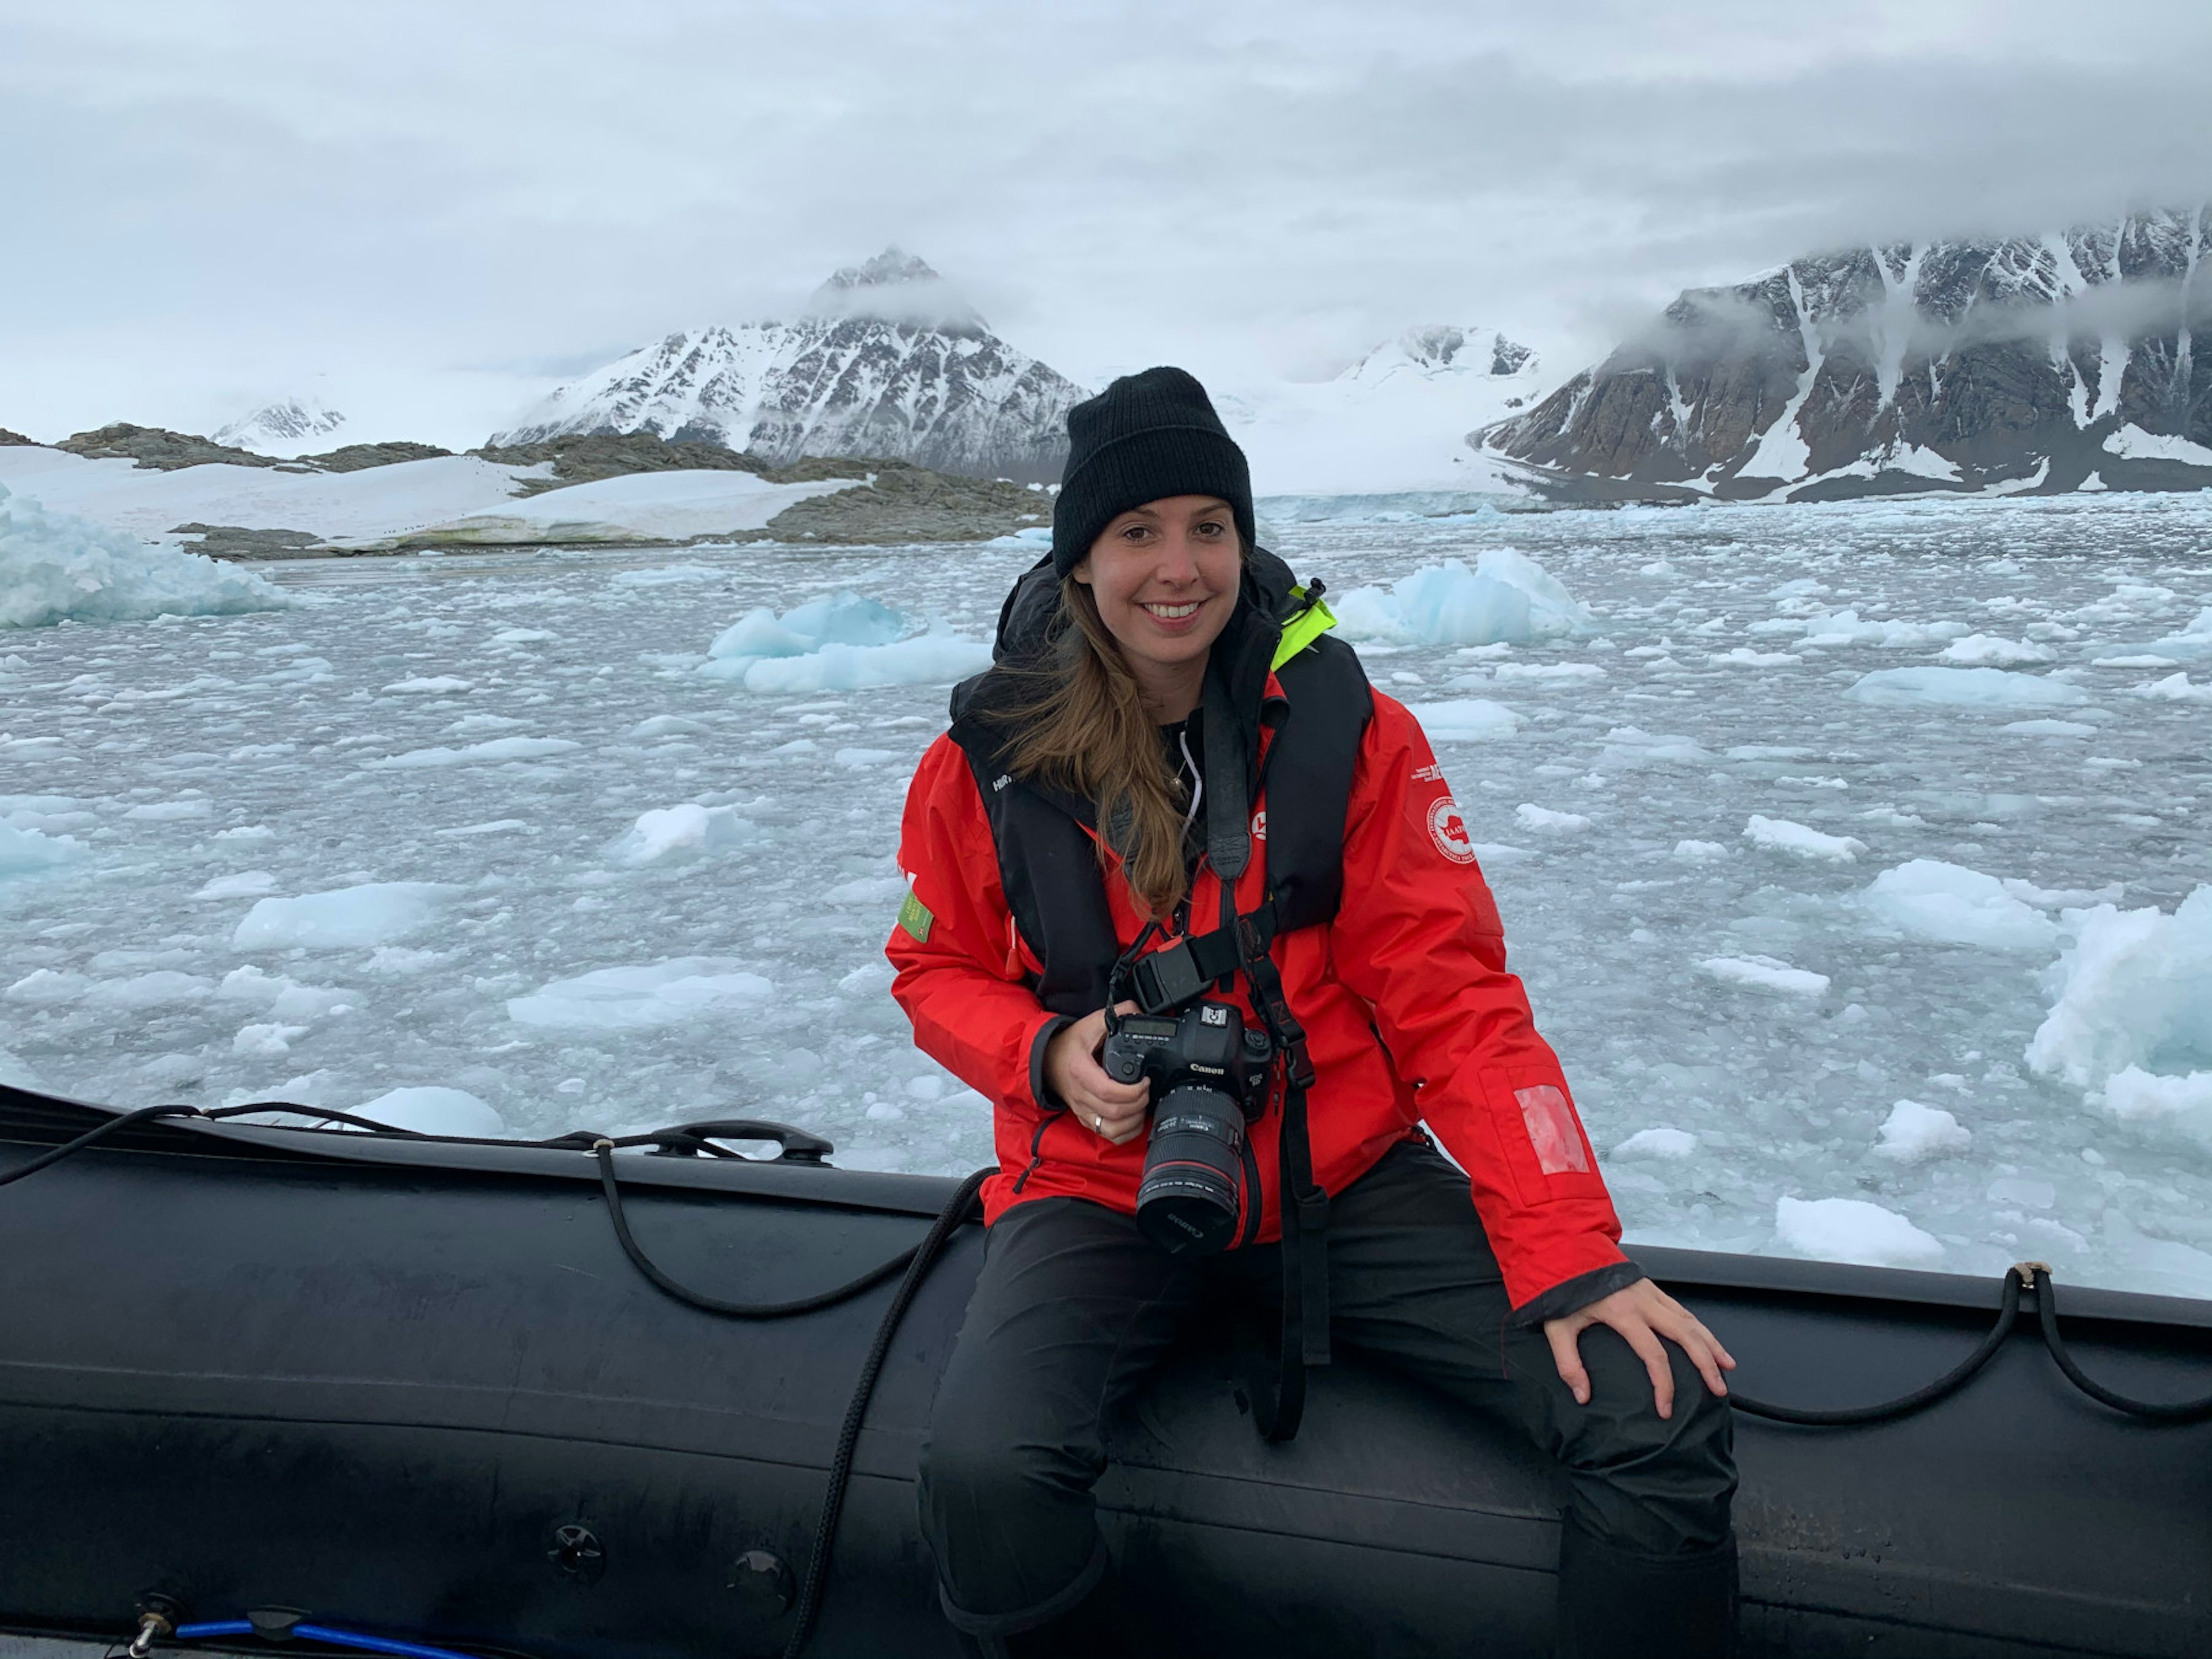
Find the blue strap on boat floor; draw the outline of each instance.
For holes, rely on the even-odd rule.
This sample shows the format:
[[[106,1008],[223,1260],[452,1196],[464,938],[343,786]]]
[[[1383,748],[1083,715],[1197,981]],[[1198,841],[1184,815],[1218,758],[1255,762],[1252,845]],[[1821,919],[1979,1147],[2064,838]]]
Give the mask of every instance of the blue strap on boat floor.
[[[290,1636],[358,1650],[399,1656],[403,1659],[477,1659],[472,1656],[447,1650],[303,1622],[291,1627]],[[239,1620],[181,1626],[174,1632],[174,1638],[179,1641],[255,1634],[255,1627],[249,1620]]]

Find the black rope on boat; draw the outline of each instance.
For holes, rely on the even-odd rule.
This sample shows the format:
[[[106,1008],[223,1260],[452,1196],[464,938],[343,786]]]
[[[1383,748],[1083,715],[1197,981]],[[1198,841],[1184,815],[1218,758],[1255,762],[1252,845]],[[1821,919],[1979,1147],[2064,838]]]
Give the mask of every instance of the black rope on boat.
[[[2023,1290],[2036,1292],[2038,1322],[2043,1342],[2063,1376],[2083,1394],[2111,1408],[2154,1423],[2182,1424],[2212,1417],[2212,1394],[2193,1401],[2168,1403],[2141,1401],[2112,1390],[2085,1375],[2069,1351],[2058,1328],[2055,1281],[2046,1263],[2022,1261],[2004,1273],[1998,1318],[1978,1347],[1954,1369],[1926,1386],[1890,1401],[1863,1407],[1815,1411],[1775,1405],[1731,1390],[1729,1397],[1735,1409],[1751,1416],[1802,1426],[1844,1426],[1894,1420],[1916,1413],[1957,1392],[1993,1358],[2016,1325]]]
[[[2026,1263],[2013,1271],[2033,1280],[2038,1295],[2038,1318],[2042,1339],[2053,1360],[2069,1382],[2087,1395],[2112,1408],[2151,1422],[2179,1425],[2212,1417],[2212,1394],[2185,1402],[2160,1403],[2139,1401],[2110,1389],[2086,1375],[2069,1354],[2058,1329],[2055,1285],[2046,1267],[2039,1263]]]
[[[1735,1409],[1753,1416],[1804,1426],[1844,1426],[1892,1420],[1911,1415],[1954,1394],[1979,1372],[2002,1346],[2017,1320],[2022,1285],[2015,1273],[2008,1271],[2004,1276],[2000,1311],[1997,1319],[1978,1348],[1956,1367],[1936,1380],[1898,1399],[1869,1407],[1820,1411],[1796,1408],[1765,1402],[1731,1389],[1729,1397]]]
[[[615,1170],[613,1152],[625,1142],[601,1136],[592,1143],[609,1212],[617,1240],[634,1267],[658,1289],[679,1302],[712,1314],[743,1319],[779,1319],[815,1312],[848,1300],[907,1269],[923,1248],[919,1244],[888,1260],[844,1285],[809,1296],[778,1302],[747,1303],[726,1300],[694,1291],[672,1278],[647,1255],[632,1234]]]
[[[58,1145],[21,1166],[0,1175],[0,1187],[6,1186],[49,1167],[128,1127],[160,1118],[205,1115],[198,1109],[188,1105],[166,1104],[137,1109],[113,1118],[68,1141]]]
[[[782,1659],[799,1659],[818,1613],[857,1443],[870,1400],[899,1324],[938,1256],[973,1206],[984,1182],[998,1171],[993,1167],[978,1170],[963,1182],[911,1255],[904,1276],[879,1326],[848,1407],[826,1483],[823,1507],[806,1573],[795,1608],[793,1631],[782,1651]]]

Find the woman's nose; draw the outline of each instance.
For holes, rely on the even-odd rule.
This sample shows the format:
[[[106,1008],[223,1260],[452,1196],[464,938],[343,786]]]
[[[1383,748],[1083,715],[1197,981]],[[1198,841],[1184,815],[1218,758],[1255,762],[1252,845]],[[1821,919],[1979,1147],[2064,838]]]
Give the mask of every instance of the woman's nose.
[[[1163,538],[1155,574],[1157,580],[1174,585],[1186,585],[1198,580],[1199,572],[1194,549],[1188,537],[1180,532],[1170,531]]]

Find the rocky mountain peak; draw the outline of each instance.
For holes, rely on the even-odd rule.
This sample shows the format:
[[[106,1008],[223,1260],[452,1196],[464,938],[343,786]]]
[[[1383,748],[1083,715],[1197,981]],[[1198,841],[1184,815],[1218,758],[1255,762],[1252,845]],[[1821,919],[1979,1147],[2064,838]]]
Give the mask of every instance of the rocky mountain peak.
[[[961,337],[988,333],[987,323],[941,276],[918,256],[907,254],[894,245],[860,265],[837,270],[816,291],[806,307],[806,316],[821,319],[855,318],[929,330]]]
[[[489,442],[509,447],[574,434],[651,433],[674,442],[717,444],[782,467],[806,457],[869,457],[904,461],[942,472],[1027,483],[1056,481],[1066,456],[1065,413],[1088,392],[998,337],[926,261],[892,247],[863,264],[835,272],[796,319],[679,331],[556,391]]]
[[[2054,491],[2106,488],[2198,488],[2212,482],[2212,355],[2199,345],[2212,331],[2212,207],[2136,211],[2105,222],[2009,238],[1958,238],[1842,249],[1802,258],[1727,287],[1685,291],[1646,331],[1531,409],[1479,434],[1492,453],[1532,465],[1538,482],[1632,486],[1626,494],[1809,499],[1926,489]]]
[[[223,425],[213,435],[215,442],[258,453],[290,457],[343,428],[347,417],[313,397],[290,396],[265,404]]]

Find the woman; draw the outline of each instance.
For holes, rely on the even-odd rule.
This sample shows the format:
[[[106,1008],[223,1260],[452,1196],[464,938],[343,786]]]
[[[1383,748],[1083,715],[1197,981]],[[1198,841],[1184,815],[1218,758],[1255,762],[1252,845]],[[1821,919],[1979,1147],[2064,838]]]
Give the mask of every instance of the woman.
[[[1288,571],[1256,545],[1247,463],[1192,376],[1163,368],[1122,379],[1074,410],[1050,559],[1008,599],[996,667],[955,691],[953,728],[925,756],[907,800],[901,860],[912,889],[887,951],[920,1047],[994,1101],[1000,1171],[985,1188],[987,1259],[933,1409],[921,1499],[948,1618],[993,1654],[1121,1653],[1110,1570],[1091,1495],[1105,1462],[1103,1420],[1214,1298],[1265,1303],[1284,1279],[1285,1417],[1295,1418],[1299,1360],[1325,1358],[1334,1339],[1517,1421],[1566,1468],[1571,1493],[1559,1567],[1561,1651],[1572,1655],[1724,1655],[1734,1628],[1733,1465],[1719,1343],[1621,1255],[1618,1224],[1555,1057],[1536,1033],[1465,830],[1417,722],[1364,683],[1351,650],[1293,622]],[[1136,1219],[1151,1085],[1109,1075],[1100,1051],[1130,984],[1199,991],[1273,1036],[1282,1061],[1248,1134],[1229,1249],[1170,1254]]]

